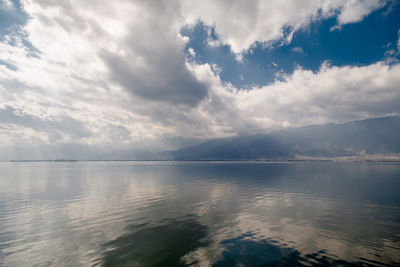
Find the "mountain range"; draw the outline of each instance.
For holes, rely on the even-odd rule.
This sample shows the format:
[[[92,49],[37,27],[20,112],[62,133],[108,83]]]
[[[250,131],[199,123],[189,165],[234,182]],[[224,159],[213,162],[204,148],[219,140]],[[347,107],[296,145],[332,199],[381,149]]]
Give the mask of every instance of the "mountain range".
[[[375,155],[396,154],[400,153],[400,116],[391,117],[377,118],[338,124],[313,125],[299,128],[291,128],[275,131],[264,135],[244,136],[228,138],[213,139],[197,145],[173,151],[162,152],[157,154],[153,154],[154,159],[171,160],[284,160],[297,159],[307,157],[318,158],[351,157],[363,155]]]

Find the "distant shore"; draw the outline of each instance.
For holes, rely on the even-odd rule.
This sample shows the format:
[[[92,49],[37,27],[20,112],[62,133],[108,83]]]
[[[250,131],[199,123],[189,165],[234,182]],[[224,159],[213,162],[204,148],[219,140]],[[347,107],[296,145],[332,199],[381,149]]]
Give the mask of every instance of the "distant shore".
[[[16,160],[2,161],[5,162],[52,162],[56,163],[65,162],[400,162],[400,156],[387,156],[383,157],[371,156],[357,156],[335,157],[330,158],[322,157],[300,157],[289,159],[281,159],[277,158],[273,159],[189,159],[185,160],[163,159],[93,159],[80,160],[74,159],[38,160],[32,159]]]

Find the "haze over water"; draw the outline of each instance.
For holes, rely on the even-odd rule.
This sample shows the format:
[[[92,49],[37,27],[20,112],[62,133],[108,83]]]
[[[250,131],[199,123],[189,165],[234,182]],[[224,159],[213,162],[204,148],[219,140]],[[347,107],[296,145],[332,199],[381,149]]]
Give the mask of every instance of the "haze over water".
[[[84,162],[36,163],[0,163],[0,266],[85,266],[89,265],[170,266],[236,266],[354,264],[365,265],[400,265],[400,163],[268,163],[246,162]]]

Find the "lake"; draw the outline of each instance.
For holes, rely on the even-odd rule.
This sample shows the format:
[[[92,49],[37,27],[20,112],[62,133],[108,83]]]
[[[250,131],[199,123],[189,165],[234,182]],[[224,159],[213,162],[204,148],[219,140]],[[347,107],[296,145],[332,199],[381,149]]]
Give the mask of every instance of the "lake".
[[[272,163],[250,162],[4,162],[0,164],[0,266],[181,266],[337,266],[400,265],[400,163]]]

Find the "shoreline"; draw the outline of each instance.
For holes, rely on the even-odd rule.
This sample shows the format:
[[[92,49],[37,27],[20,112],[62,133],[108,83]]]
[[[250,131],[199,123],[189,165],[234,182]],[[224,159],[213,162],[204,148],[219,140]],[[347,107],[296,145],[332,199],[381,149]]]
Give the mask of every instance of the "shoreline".
[[[124,160],[116,159],[94,160],[16,160],[0,161],[0,162],[17,163],[65,163],[88,162],[246,162],[269,163],[298,163],[303,162],[308,163],[322,162],[320,163],[329,162],[336,163],[343,162],[341,163],[350,162],[372,162],[370,163],[377,162],[400,163],[400,158],[373,159],[347,158],[322,158],[320,159],[316,158],[314,159],[242,159],[238,160],[224,159],[204,159],[194,160],[179,160],[147,159],[140,160],[134,159],[128,159]]]

